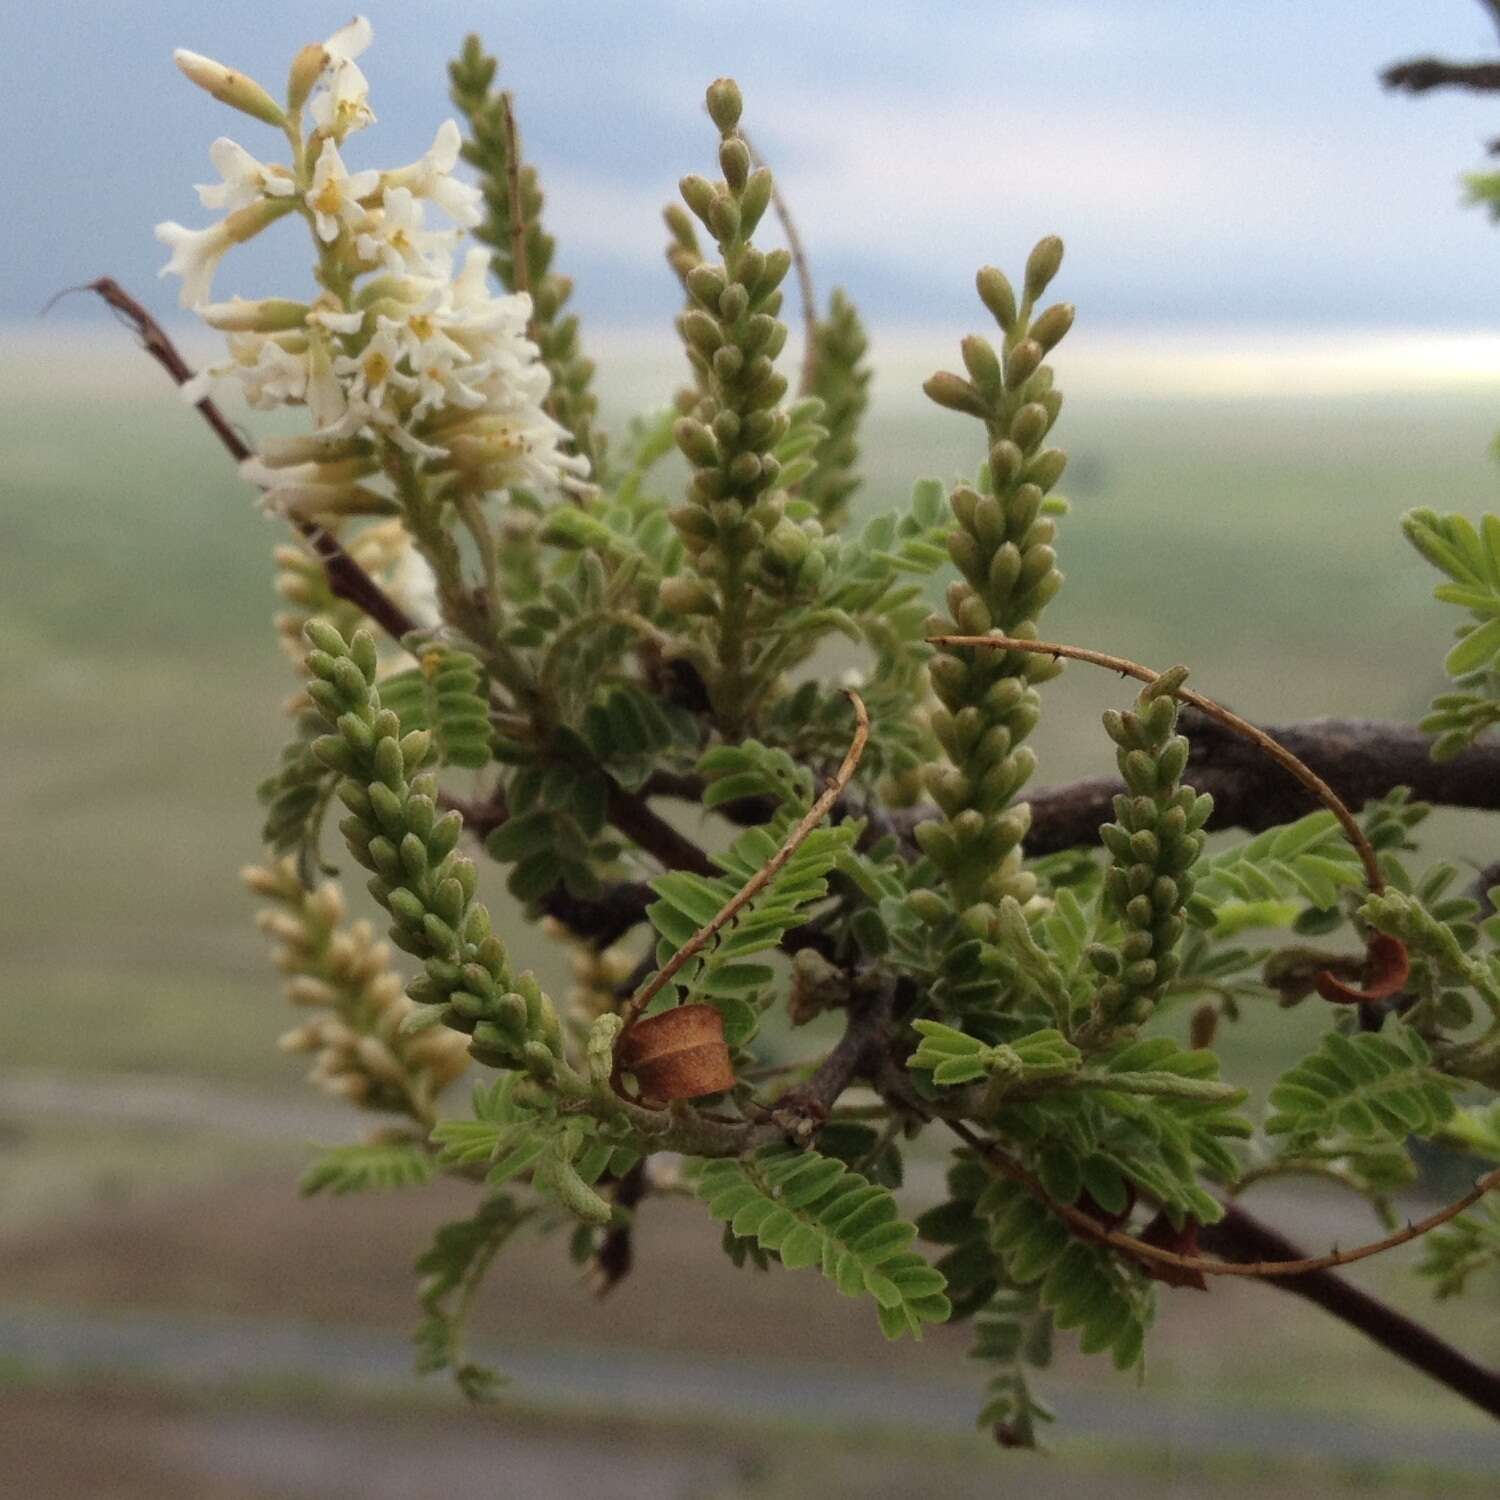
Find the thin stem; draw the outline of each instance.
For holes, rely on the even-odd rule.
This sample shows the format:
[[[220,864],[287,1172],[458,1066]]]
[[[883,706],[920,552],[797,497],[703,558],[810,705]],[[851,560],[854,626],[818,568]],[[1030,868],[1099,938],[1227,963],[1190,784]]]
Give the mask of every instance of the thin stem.
[[[1386,885],[1372,846],[1347,806],[1320,776],[1263,730],[1209,698],[1179,686],[1171,694],[1247,740],[1288,771],[1333,812],[1364,865],[1368,886],[1373,894],[1380,894]],[[1159,680],[1161,674],[1128,659],[1081,647],[995,635],[981,636],[943,635],[928,638],[929,644],[950,648],[980,648],[1009,650],[1083,661],[1150,684]]]
[[[1081,1209],[1053,1198],[1031,1172],[957,1119],[944,1122],[996,1172],[1020,1184],[1085,1237],[1121,1251],[1134,1258],[1202,1274],[1258,1278],[1294,1276],[1333,1269],[1381,1254],[1418,1238],[1461,1214],[1500,1184],[1500,1167],[1482,1176],[1467,1193],[1440,1210],[1381,1239],[1346,1250],[1335,1250],[1319,1256],[1244,1262],[1228,1262],[1180,1254],[1150,1244],[1120,1230],[1111,1229]]]
[[[510,205],[511,239],[514,290],[529,296],[531,292],[530,281],[530,270],[526,253],[526,240],[527,230],[521,192],[519,144],[511,97],[508,92],[502,92],[500,100],[508,147],[506,166],[507,193]],[[533,336],[534,318],[529,325],[529,336]]]
[[[620,1011],[627,1029],[656,994],[775,877],[805,840],[827,815],[857,769],[868,739],[870,718],[862,700],[854,690],[846,690],[856,715],[855,735],[842,763],[823,793],[793,830],[785,843],[749,881],[652,976]]]

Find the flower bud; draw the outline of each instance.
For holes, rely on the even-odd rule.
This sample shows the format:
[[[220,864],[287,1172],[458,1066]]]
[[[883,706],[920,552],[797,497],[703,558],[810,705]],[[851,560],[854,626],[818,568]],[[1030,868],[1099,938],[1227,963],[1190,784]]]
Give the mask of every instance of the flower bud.
[[[999,324],[1003,331],[1010,332],[1016,321],[1017,310],[1014,292],[1009,281],[1001,271],[994,267],[984,267],[977,273],[976,282],[980,298]]]
[[[1034,247],[1027,261],[1025,279],[1025,288],[1028,299],[1035,300],[1055,276],[1062,262],[1064,248],[1062,240],[1056,236],[1046,236]]]
[[[1036,455],[1027,466],[1026,472],[1028,480],[1035,484],[1044,492],[1052,488],[1061,477],[1067,462],[1066,455],[1061,449],[1047,449]]]
[[[1029,451],[1037,445],[1045,435],[1050,424],[1047,411],[1041,404],[1032,402],[1021,407],[1012,421],[1009,436],[1023,451]]]
[[[323,43],[310,43],[299,51],[293,60],[289,74],[287,92],[288,110],[295,115],[301,111],[316,84],[330,61],[329,53]]]
[[[1010,350],[1006,358],[1005,381],[1007,388],[1013,391],[1019,388],[1038,369],[1044,357],[1044,350],[1035,340],[1028,338]]]
[[[732,78],[722,77],[713,82],[707,89],[706,98],[707,109],[714,123],[721,133],[726,135],[735,129],[742,113],[743,103],[741,92],[737,83]]]
[[[988,415],[988,408],[978,390],[962,377],[950,372],[937,372],[923,384],[924,393],[937,404],[951,410],[983,419]]]
[[[721,243],[728,243],[741,234],[741,214],[739,206],[734,199],[725,192],[715,197],[710,207],[706,222],[711,231]]]
[[[731,191],[737,193],[742,192],[748,180],[751,164],[749,148],[743,140],[736,136],[723,140],[719,152],[720,168]]]
[[[773,182],[772,174],[766,168],[757,168],[749,177],[739,203],[739,232],[746,237],[753,233],[771,201]]]
[[[703,307],[714,309],[726,286],[724,272],[718,267],[705,264],[693,267],[684,278],[689,292]]]
[[[264,88],[246,75],[233,70],[214,60],[184,49],[178,49],[172,54],[176,64],[189,79],[220,101],[276,127],[284,126],[285,113]]]
[[[712,183],[699,174],[690,174],[680,179],[679,190],[685,203],[700,220],[707,224],[717,196]],[[692,235],[690,226],[684,226],[688,235]],[[682,236],[678,226],[674,224],[672,228]]]
[[[682,577],[668,577],[659,586],[659,596],[663,607],[672,614],[684,616],[713,614],[718,610],[715,595],[707,586],[698,580]]]
[[[212,327],[224,332],[276,332],[301,327],[304,323],[309,309],[308,304],[289,299],[271,298],[255,300],[235,298],[228,302],[201,305],[197,310],[199,316]]]
[[[1008,487],[1019,472],[1024,460],[1020,449],[1015,443],[1007,439],[1003,439],[991,447],[989,458],[991,480],[997,492]]]
[[[673,437],[678,447],[696,467],[711,467],[719,463],[719,452],[711,431],[700,422],[690,418],[681,418],[673,426]]]
[[[1073,304],[1057,303],[1048,308],[1032,322],[1028,331],[1028,337],[1041,345],[1043,351],[1049,351],[1057,345],[1070,329],[1074,321],[1075,311]]]
[[[789,519],[781,519],[767,537],[766,544],[769,550],[789,569],[797,567],[808,555],[810,540],[807,534],[794,522]]]
[[[976,335],[969,335],[962,340],[961,349],[964,363],[974,383],[982,393],[992,398],[1000,392],[1002,378],[999,360],[994,349],[988,341]]]

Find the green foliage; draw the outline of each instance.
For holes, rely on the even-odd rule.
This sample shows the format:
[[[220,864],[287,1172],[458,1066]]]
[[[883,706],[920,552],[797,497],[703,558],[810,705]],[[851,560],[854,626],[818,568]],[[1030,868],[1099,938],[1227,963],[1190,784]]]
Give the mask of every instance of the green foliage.
[[[1435,598],[1468,611],[1468,620],[1458,628],[1458,641],[1445,658],[1444,671],[1454,682],[1454,690],[1436,696],[1420,727],[1436,736],[1432,751],[1435,760],[1448,760],[1473,743],[1489,727],[1500,720],[1500,516],[1484,515],[1478,529],[1462,514],[1441,515],[1428,507],[1412,510],[1402,517],[1402,529],[1413,546],[1452,581],[1434,588]]]
[[[1279,914],[1262,903],[1306,901],[1319,910],[1336,907],[1341,893],[1364,883],[1360,861],[1332,812],[1322,808],[1290,824],[1269,828],[1254,838],[1204,859],[1197,869],[1194,893],[1188,904],[1188,915],[1202,926],[1212,927],[1223,922],[1236,900],[1255,908],[1258,926]],[[1294,905],[1284,916],[1288,921],[1300,908]]]
[[[943,1276],[908,1247],[918,1231],[902,1218],[891,1194],[833,1159],[783,1146],[771,1146],[740,1161],[711,1161],[701,1173],[697,1189],[714,1218],[726,1222],[737,1237],[753,1237],[762,1250],[775,1253],[789,1270],[815,1265],[847,1296],[870,1294],[878,1304],[880,1326],[888,1339],[909,1333],[920,1339],[922,1324],[946,1321],[951,1310]]]
[[[545,1097],[522,1098],[529,1085],[522,1074],[506,1072],[490,1086],[475,1085],[472,1119],[440,1122],[431,1134],[441,1165],[480,1170],[487,1185],[500,1188],[529,1173],[531,1185],[587,1224],[606,1225],[612,1217],[612,1208],[593,1188],[604,1175],[621,1176],[639,1159],[639,1152],[625,1142],[618,1126],[586,1116],[562,1117]]]
[[[1270,1101],[1277,1111],[1266,1122],[1268,1134],[1285,1136],[1291,1149],[1336,1133],[1357,1140],[1403,1140],[1410,1134],[1431,1135],[1453,1115],[1452,1081],[1433,1069],[1431,1050],[1416,1031],[1393,1022],[1378,1033],[1327,1033],[1317,1051],[1286,1073],[1271,1090]]]
[[[435,1163],[421,1141],[405,1137],[394,1137],[332,1148],[326,1151],[305,1171],[299,1185],[302,1193],[310,1196],[324,1191],[335,1195],[427,1185],[435,1175]]]
[[[1127,1266],[1105,1250],[1072,1237],[1061,1219],[1018,1184],[998,1179],[982,1195],[976,1207],[987,1223],[989,1247],[1002,1264],[1011,1283],[1020,1288],[1036,1287],[1037,1304],[1049,1312],[1057,1329],[1078,1331],[1080,1348],[1086,1353],[1109,1352],[1117,1369],[1126,1370],[1142,1360],[1146,1331],[1154,1315],[1154,1298],[1139,1269]]]
[[[988,1045],[940,1022],[919,1019],[912,1024],[924,1039],[908,1060],[908,1068],[930,1071],[933,1083],[940,1085],[961,1085],[988,1078],[1003,1084],[1021,1084],[1064,1076],[1077,1070],[1082,1054],[1055,1029],[1038,1030],[1007,1044]]]
[[[1455,1146],[1495,1162],[1500,1162],[1500,1099],[1487,1105],[1458,1109],[1446,1122],[1439,1137],[1442,1143]]]
[[[1360,915],[1375,928],[1401,940],[1424,967],[1419,979],[1433,998],[1467,990],[1477,995],[1496,1017],[1500,1019],[1500,955],[1469,952],[1478,935],[1472,924],[1445,921],[1426,906],[1416,895],[1389,887],[1379,896],[1367,900],[1360,909]],[[1486,923],[1486,934],[1493,941],[1498,932],[1493,919]]]
[[[438,764],[475,769],[488,765],[491,757],[491,733],[481,663],[472,653],[441,646],[427,646],[413,642],[419,666],[383,679],[380,684],[381,703],[397,713],[403,735],[418,729],[431,733]]]
[[[496,1378],[463,1354],[462,1325],[490,1263],[522,1225],[567,1226],[573,1261],[621,1275],[634,1216],[687,1181],[707,1203],[734,1264],[816,1266],[846,1295],[872,1295],[888,1338],[954,1317],[975,1319],[974,1354],[993,1372],[981,1417],[1003,1445],[1033,1447],[1049,1414],[1028,1383],[1063,1328],[1125,1370],[1139,1364],[1154,1305],[1150,1273],[1105,1226],[1181,1240],[1222,1215],[1219,1188],[1274,1174],[1317,1173],[1363,1192],[1380,1208],[1413,1173],[1410,1134],[1500,1155],[1495,1110],[1455,1110],[1456,1089],[1500,1080],[1500,924],[1456,890],[1460,867],[1408,861],[1425,808],[1394,791],[1362,813],[1386,886],[1368,897],[1364,869],[1330,812],[1319,812],[1203,858],[1210,801],[1185,785],[1174,667],[1103,722],[1127,788],[1095,842],[1027,861],[1038,688],[1062,668],[1046,655],[929,644],[931,635],[1036,638],[1062,580],[1055,548],[1064,454],[1047,443],[1062,406],[1047,358],[1072,325],[1070,305],[1039,305],[1062,260],[1060,240],[1036,244],[1020,290],[988,267],[976,287],[1001,336],[962,341],[963,370],[926,383],[936,404],[984,424],[973,483],[918,482],[908,504],[845,533],[871,376],[864,328],[841,293],[813,330],[803,394],[788,401],[782,308],[791,255],[755,244],[772,185],[739,129],[740,90],[725,78],[708,89],[720,177],[687,176],[667,219],[692,385],[606,452],[578,327],[494,61],[472,37],[449,71],[486,213],[478,234],[504,287],[527,291],[549,391],[515,332],[517,374],[500,361],[465,368],[485,389],[417,396],[444,372],[398,356],[386,427],[268,440],[269,510],[317,505],[315,549],[282,552],[280,635],[306,670],[292,742],[261,792],[276,867],[248,872],[292,1000],[315,1011],[282,1045],[317,1056],[310,1079],[331,1094],[403,1116],[402,1131],[324,1153],[303,1179],[308,1193],[423,1185],[442,1172],[480,1199],[423,1254],[419,1361],[482,1396]],[[1397,936],[1412,960],[1400,997],[1349,1013],[1271,1091],[1270,1142],[1246,1150],[1245,1090],[1221,1077],[1213,1029],[1253,997],[1311,995],[1320,968],[1356,973],[1361,952],[1243,946],[1249,928],[1291,928],[1299,938]],[[653,1010],[703,1002],[723,1013],[730,1077],[710,1106],[619,1089],[616,1044],[645,1018],[624,1000],[776,862],[852,742],[857,710],[814,659],[835,635],[870,717],[868,744],[831,814],[654,997]],[[1437,597],[1468,612],[1428,726],[1446,757],[1500,718],[1500,520],[1410,514],[1406,534],[1447,577]],[[326,362],[346,395],[389,308],[423,344],[426,288],[374,268],[346,222],[318,246],[321,294],[345,311],[324,323],[283,299],[215,311],[308,366],[307,402]],[[455,805],[474,809],[512,895],[571,949],[578,983],[558,1007],[512,961],[482,902]],[[368,922],[346,923],[336,887],[313,888],[323,811],[335,794],[347,812],[340,828],[397,945],[421,965],[406,993]],[[896,1203],[908,1141],[945,1119],[968,1144],[949,1159],[947,1199],[909,1223]],[[1478,1210],[1433,1238],[1424,1269],[1447,1295],[1496,1258],[1500,1221]],[[414,549],[431,569],[438,621],[398,642],[418,663],[382,680],[357,597],[380,623],[429,614],[395,566]],[[792,1027],[821,1016],[846,1030],[833,1052],[756,1044],[762,1017],[782,994]],[[434,167],[435,152],[386,178],[464,219],[473,194]],[[471,1057],[499,1071],[475,1089],[470,1118],[438,1120],[435,1100]],[[1163,552],[1159,585],[1180,592],[1193,568]],[[1202,994],[1184,1046],[1170,1002]],[[480,771],[453,800],[438,789],[441,769]],[[941,614],[930,613],[932,576],[952,565]],[[945,1248],[935,1267],[910,1248],[918,1233]],[[303,207],[309,162],[301,151],[291,170]],[[581,457],[556,453],[556,419]]]
[[[1417,1268],[1418,1273],[1432,1280],[1434,1296],[1443,1299],[1461,1294],[1475,1275],[1488,1271],[1500,1270],[1500,1210],[1492,1201],[1459,1217],[1429,1234],[1423,1242],[1423,1257]]]
[[[323,729],[315,713],[299,715],[294,737],[283,749],[278,770],[259,784],[255,793],[265,812],[261,838],[271,855],[294,855],[304,884],[310,887],[324,867],[321,855],[321,829],[338,778],[313,752],[312,745]]]
[[[990,1428],[1000,1446],[1007,1448],[1037,1449],[1043,1447],[1037,1432],[1038,1423],[1052,1423],[1055,1414],[1031,1390],[1027,1368],[1046,1368],[1052,1361],[1054,1324],[1051,1312],[1041,1306],[1036,1284],[1000,1293],[975,1321],[975,1339],[969,1356],[995,1368],[987,1384],[987,1396],[977,1418],[979,1426]]]
[[[1183,1049],[1170,1037],[1149,1037],[1115,1049],[1097,1063],[1063,1076],[1029,1105],[1017,1096],[1000,1097],[990,1115],[1000,1138],[1022,1142],[1047,1192],[1060,1202],[1075,1203],[1085,1192],[1104,1213],[1123,1214],[1138,1190],[1163,1206],[1177,1222],[1191,1216],[1204,1224],[1216,1221],[1223,1212],[1217,1200],[1199,1185],[1200,1173],[1227,1184],[1239,1176],[1239,1164],[1223,1142],[1251,1134],[1250,1122],[1238,1111],[1246,1092],[1220,1081],[1218,1057],[1206,1049]]]
[[[466,1397],[476,1401],[492,1398],[501,1381],[494,1371],[465,1357],[463,1341],[465,1325],[472,1303],[494,1258],[516,1231],[532,1217],[532,1211],[519,1206],[512,1196],[499,1192],[484,1199],[472,1217],[442,1226],[431,1245],[416,1261],[423,1318],[415,1336],[418,1369],[422,1374],[448,1370]]]
[[[768,965],[749,961],[773,949],[829,894],[829,876],[843,853],[853,846],[855,827],[816,828],[761,891],[682,968],[651,1005],[653,1013],[676,1004],[709,1003],[725,1013],[725,1035],[731,1046],[744,1046],[755,1033],[775,975]],[[659,899],[647,910],[658,936],[657,961],[661,966],[697,933],[782,847],[790,820],[784,817],[773,824],[745,831],[725,854],[714,857],[725,875],[712,878],[675,870],[651,883]]]

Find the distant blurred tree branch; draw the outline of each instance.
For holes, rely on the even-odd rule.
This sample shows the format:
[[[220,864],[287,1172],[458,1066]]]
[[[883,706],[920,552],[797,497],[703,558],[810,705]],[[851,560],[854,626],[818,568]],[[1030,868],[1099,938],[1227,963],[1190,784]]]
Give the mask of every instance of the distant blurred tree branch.
[[[1381,82],[1389,89],[1418,94],[1441,88],[1459,88],[1475,91],[1500,91],[1500,61],[1456,62],[1430,56],[1409,59],[1389,66],[1380,73]],[[1500,0],[1479,0],[1482,5],[1500,33]]]

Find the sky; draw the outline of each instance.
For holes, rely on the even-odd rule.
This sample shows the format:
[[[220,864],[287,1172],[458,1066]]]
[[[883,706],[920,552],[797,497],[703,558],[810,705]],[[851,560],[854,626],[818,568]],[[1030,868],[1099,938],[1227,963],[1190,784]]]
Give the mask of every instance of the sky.
[[[745,125],[792,203],[822,291],[842,284],[876,326],[978,325],[972,272],[987,261],[1017,270],[1037,236],[1061,233],[1069,255],[1059,288],[1096,327],[1306,329],[1318,327],[1492,329],[1500,322],[1500,230],[1460,202],[1459,173],[1484,166],[1484,142],[1500,134],[1500,96],[1393,96],[1377,85],[1378,68],[1414,53],[1500,58],[1500,39],[1476,0],[756,0],[367,0],[376,42],[362,60],[379,123],[349,143],[350,167],[393,165],[417,156],[449,113],[444,63],[471,29],[501,56],[528,154],[541,171],[560,268],[575,276],[580,311],[599,324],[632,329],[670,320],[679,295],[662,259],[661,209],[685,171],[717,175],[702,89],[720,73],[737,76],[746,97]],[[170,63],[178,45],[241,67],[279,95],[292,52],[348,20],[350,1],[51,0],[41,5],[0,4],[0,138],[5,139],[0,323],[28,325],[58,288],[110,273],[164,315],[175,315],[175,284],[154,279],[165,256],[151,235],[157,220],[207,223],[191,184],[213,180],[206,148],[221,133],[269,156],[280,137],[196,90]],[[301,295],[307,287],[305,242],[290,222],[225,262],[214,295]],[[63,302],[50,318],[70,327],[101,313],[84,298]]]

